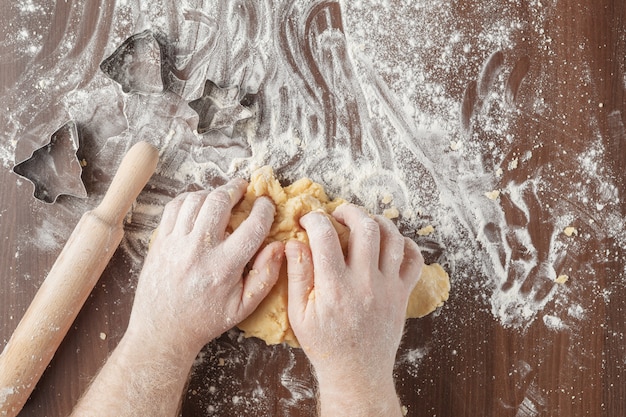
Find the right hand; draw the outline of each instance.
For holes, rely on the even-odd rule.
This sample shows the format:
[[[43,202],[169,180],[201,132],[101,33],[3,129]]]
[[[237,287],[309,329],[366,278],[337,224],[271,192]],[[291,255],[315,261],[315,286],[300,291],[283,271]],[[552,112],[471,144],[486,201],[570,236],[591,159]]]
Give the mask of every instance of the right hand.
[[[418,247],[411,239],[403,237],[391,221],[381,216],[371,217],[363,210],[353,205],[344,205],[336,209],[332,216],[350,229],[348,255],[344,258],[337,233],[331,222],[324,214],[313,212],[301,218],[301,224],[309,235],[310,246],[292,240],[286,244],[289,284],[288,314],[293,330],[315,369],[320,385],[326,380],[357,378],[361,381],[382,376],[391,378],[397,350],[401,340],[409,296],[419,278],[424,261]]]
[[[161,346],[171,345],[179,349],[186,344],[194,357],[204,344],[231,328],[251,314],[270,291],[278,277],[284,249],[282,243],[275,242],[259,250],[268,235],[274,218],[275,208],[271,200],[263,196],[256,200],[248,218],[230,235],[226,231],[233,207],[238,203],[245,193],[247,185],[245,181],[236,179],[214,190],[183,194],[168,203],[164,211],[158,233],[147,256],[139,281],[129,325],[129,334],[138,334],[140,340],[158,340]],[[259,251],[251,271],[244,277],[244,268],[257,251]]]

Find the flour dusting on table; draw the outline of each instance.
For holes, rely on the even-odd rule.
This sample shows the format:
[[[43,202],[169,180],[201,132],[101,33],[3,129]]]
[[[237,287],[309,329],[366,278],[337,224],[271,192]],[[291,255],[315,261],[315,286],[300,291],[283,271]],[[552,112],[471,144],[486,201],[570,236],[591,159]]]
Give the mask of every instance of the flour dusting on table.
[[[527,62],[527,47],[557,58],[555,35],[542,29],[558,12],[556,2],[529,1],[523,16],[512,6],[495,9],[487,3],[471,9],[449,1],[372,1],[318,2],[289,1],[279,5],[271,1],[184,1],[173,7],[154,1],[129,0],[105,3],[90,11],[104,23],[94,26],[99,36],[83,42],[90,29],[80,18],[86,11],[74,6],[65,35],[53,49],[43,49],[47,23],[42,20],[41,31],[30,31],[17,19],[1,43],[7,50],[26,54],[29,66],[2,95],[18,106],[1,111],[2,141],[0,160],[5,170],[27,157],[68,119],[74,119],[88,136],[87,162],[93,180],[107,175],[98,168],[116,162],[135,141],[148,140],[159,146],[161,158],[157,173],[127,219],[127,233],[122,246],[136,275],[118,284],[133,289],[151,231],[158,223],[162,207],[178,192],[219,185],[232,176],[247,177],[253,169],[269,163],[286,183],[305,176],[323,184],[330,194],[352,200],[379,214],[393,209],[402,232],[420,244],[428,261],[444,264],[453,282],[448,309],[456,309],[455,298],[474,294],[476,314],[488,313],[504,327],[523,332],[535,324],[579,336],[578,325],[585,320],[587,307],[578,303],[577,292],[591,291],[598,300],[611,301],[611,286],[598,291],[598,273],[612,260],[624,255],[626,221],[618,207],[620,197],[614,171],[605,166],[606,152],[595,114],[602,106],[588,81],[590,68],[579,68],[580,86],[569,86],[588,98],[580,114],[593,133],[584,135],[564,124],[558,112],[559,103],[547,99],[548,70]],[[127,94],[97,66],[130,36],[148,29],[165,36],[175,68],[168,91],[161,94]],[[222,87],[238,87],[255,117],[231,128],[198,134],[198,116],[187,103],[200,98],[207,78]],[[58,249],[71,229],[51,219],[38,224],[32,244],[44,252]],[[314,398],[309,383],[282,369],[280,382],[285,389],[285,410]],[[221,400],[238,410],[260,409],[268,403],[262,383],[250,385],[239,396]],[[18,1],[19,17],[31,21],[54,14],[48,1]],[[246,370],[244,355],[289,355],[280,348],[253,347],[242,353],[227,335],[228,354]],[[413,378],[428,351],[424,345],[408,346],[400,360],[414,364]],[[95,180],[89,200],[71,203],[76,210],[96,203],[105,189]],[[236,383],[223,375],[204,385],[205,395],[221,383]],[[614,136],[625,135],[619,112],[613,116]],[[460,324],[446,319],[445,309],[436,319],[452,332]],[[222,413],[225,404],[210,404],[205,410],[209,415]],[[584,144],[585,152],[576,154],[561,143]],[[551,160],[538,160],[537,150],[550,150]],[[536,415],[529,395],[525,415]],[[573,226],[578,232],[569,236],[562,231]],[[554,281],[562,274],[570,278],[563,284]],[[37,206],[33,212],[59,209]],[[581,38],[579,53],[589,46]],[[587,263],[575,261],[583,253]],[[432,233],[419,233],[430,225]]]

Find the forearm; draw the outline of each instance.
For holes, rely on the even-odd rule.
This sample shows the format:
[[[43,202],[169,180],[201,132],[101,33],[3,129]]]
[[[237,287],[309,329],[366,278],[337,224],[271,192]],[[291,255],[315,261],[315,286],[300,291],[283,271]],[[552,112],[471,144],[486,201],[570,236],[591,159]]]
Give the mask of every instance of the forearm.
[[[323,379],[319,380],[319,403],[318,408],[320,417],[377,417],[381,416],[396,417],[402,417],[402,408],[396,392],[393,379],[391,375],[387,378],[379,379],[355,379],[350,377]]]
[[[72,413],[72,417],[85,416],[93,417],[102,416],[175,416],[191,368],[196,355],[192,350],[185,348],[166,348],[157,341],[150,342],[127,333],[112,354]]]

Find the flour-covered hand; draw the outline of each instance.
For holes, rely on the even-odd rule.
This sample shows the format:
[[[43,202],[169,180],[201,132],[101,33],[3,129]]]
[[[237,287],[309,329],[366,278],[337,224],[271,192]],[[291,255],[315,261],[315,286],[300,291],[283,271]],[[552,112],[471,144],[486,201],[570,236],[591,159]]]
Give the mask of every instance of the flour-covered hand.
[[[172,345],[186,345],[192,350],[199,350],[203,345],[240,322],[254,310],[276,282],[285,250],[281,243],[270,244],[258,253],[251,270],[243,277],[245,267],[261,246],[268,234],[274,217],[275,208],[270,199],[258,198],[249,216],[232,234],[228,235],[227,227],[232,209],[245,193],[247,183],[237,178],[211,192],[205,191],[183,194],[174,199],[165,207],[160,226],[147,256],[139,281],[128,331]]]
[[[292,328],[315,370],[319,382],[322,409],[341,402],[354,415],[395,415],[399,408],[394,393],[392,376],[395,357],[402,335],[409,295],[416,284],[423,264],[423,259],[417,246],[412,240],[403,237],[391,221],[381,216],[372,217],[353,204],[339,207],[332,215],[351,230],[347,256],[343,255],[338,236],[330,220],[324,214],[313,212],[300,219],[309,236],[310,246],[294,241],[288,242],[286,247],[289,281],[289,316]],[[380,400],[380,395],[372,395],[372,390],[379,392],[386,389],[391,399],[386,405]],[[340,416],[340,406],[326,414]],[[336,393],[341,393],[340,398],[324,402]],[[359,411],[353,407],[359,404],[363,409]],[[360,401],[349,402],[350,397]],[[370,404],[370,398],[377,404]]]

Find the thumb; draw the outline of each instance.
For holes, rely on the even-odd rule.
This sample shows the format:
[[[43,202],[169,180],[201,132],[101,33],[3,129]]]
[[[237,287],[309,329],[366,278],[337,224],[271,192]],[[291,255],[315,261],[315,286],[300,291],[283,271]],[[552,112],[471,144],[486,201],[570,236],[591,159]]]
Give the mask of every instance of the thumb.
[[[243,319],[252,313],[269,293],[274,286],[279,276],[279,273],[283,258],[283,244],[280,242],[273,242],[261,250],[257,255],[254,261],[253,268],[248,274],[243,283],[242,294]]]
[[[300,322],[307,307],[309,301],[309,297],[314,286],[313,262],[309,246],[299,241],[291,240],[285,244],[285,250],[287,262],[288,280],[288,313],[290,321]]]

